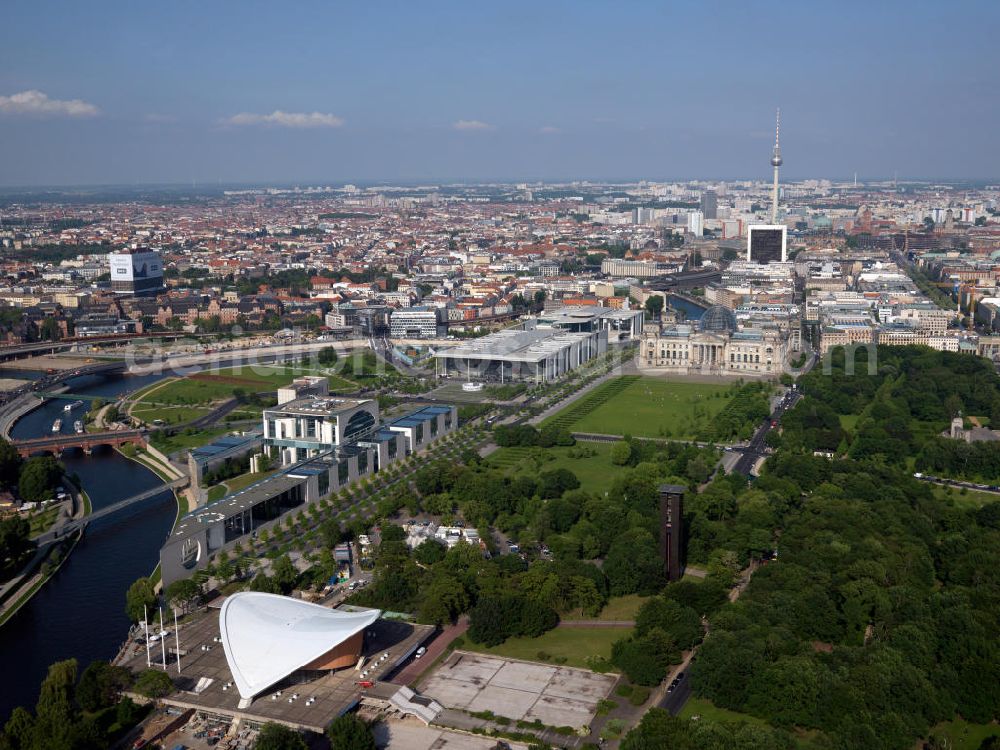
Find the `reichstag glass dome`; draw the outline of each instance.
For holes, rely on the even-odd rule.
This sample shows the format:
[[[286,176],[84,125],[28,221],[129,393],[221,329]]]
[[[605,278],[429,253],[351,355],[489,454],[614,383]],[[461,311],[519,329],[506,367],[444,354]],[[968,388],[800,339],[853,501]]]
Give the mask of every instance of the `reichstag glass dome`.
[[[700,328],[702,331],[719,332],[735,332],[737,329],[737,321],[734,312],[730,309],[721,305],[714,305],[707,310],[700,319]]]

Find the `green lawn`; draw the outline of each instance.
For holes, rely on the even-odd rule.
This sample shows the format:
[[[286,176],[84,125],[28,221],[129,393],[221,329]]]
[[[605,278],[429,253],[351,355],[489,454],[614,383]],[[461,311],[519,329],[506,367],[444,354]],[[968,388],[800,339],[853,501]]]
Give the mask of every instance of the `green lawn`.
[[[680,439],[693,439],[730,401],[729,391],[733,386],[672,381],[659,378],[622,378],[602,385],[592,408],[580,408],[580,404],[574,404],[553,417],[553,421],[565,422],[567,417],[573,417],[567,426],[571,431],[650,437],[670,437]]]
[[[591,492],[602,493],[609,489],[614,479],[628,468],[612,464],[610,458],[612,443],[590,443],[580,442],[574,447],[531,448],[518,447],[510,448],[502,448],[490,455],[489,462],[506,469],[513,475],[525,474],[536,476],[539,471],[548,471],[558,468],[565,468],[573,472],[581,482],[581,489]],[[572,457],[572,454],[587,453],[586,457]]]
[[[29,516],[30,535],[33,536],[40,534],[49,529],[55,521],[60,511],[60,506],[55,506]]]
[[[558,627],[536,638],[511,638],[498,646],[488,647],[466,641],[466,648],[473,651],[523,660],[539,661],[538,654],[543,651],[554,657],[566,657],[566,666],[588,669],[586,658],[590,656],[598,656],[610,659],[612,643],[627,636],[630,630],[626,628],[566,627]]]
[[[205,405],[232,397],[234,384],[207,380],[197,380],[189,378],[181,378],[170,382],[158,388],[151,389],[142,395],[136,405],[134,411],[145,408],[145,403],[151,406],[164,405]]]
[[[276,389],[289,383],[295,378],[310,375],[327,376],[331,391],[350,391],[357,390],[358,385],[352,381],[335,374],[329,374],[329,370],[337,370],[336,366],[332,368],[303,367],[295,365],[247,365],[213,371],[209,374],[227,377],[234,377],[256,382],[260,384],[259,390]]]
[[[206,501],[208,503],[213,503],[223,498],[227,493],[227,488],[223,484],[217,484],[208,489]]]
[[[249,473],[241,475],[225,480],[224,484],[229,488],[229,492],[235,492],[240,490],[273,474],[274,470],[265,472]]]
[[[842,428],[847,431],[853,433],[860,415],[851,414],[845,415],[841,414],[839,418]]]
[[[223,427],[201,430],[193,430],[189,434],[185,429],[172,436],[159,437],[152,443],[155,448],[167,455],[183,450],[189,450],[209,443],[217,438],[230,432],[230,428]]]
[[[982,742],[987,738],[993,736],[1000,736],[1000,725],[994,724],[985,725],[979,724],[971,724],[961,719],[937,725],[931,732],[948,737],[951,741],[951,750],[977,750]]]
[[[610,598],[606,605],[596,617],[590,617],[578,611],[569,612],[562,615],[562,619],[568,620],[626,621],[634,619],[639,609],[648,598],[634,594]]]
[[[686,703],[679,714],[680,718],[691,718],[698,716],[700,720],[712,722],[729,722],[744,721],[750,724],[761,726],[768,726],[765,720],[746,714],[732,711],[715,706],[711,701],[693,696]]]
[[[952,500],[957,507],[966,509],[971,508],[979,508],[986,504],[1000,500],[1000,494],[970,490],[961,490],[949,487],[934,485],[934,494],[939,498],[943,500]]]
[[[131,415],[149,424],[159,420],[169,425],[186,423],[205,415],[211,411],[210,407],[190,406],[159,406],[147,407],[143,403],[132,410]]]

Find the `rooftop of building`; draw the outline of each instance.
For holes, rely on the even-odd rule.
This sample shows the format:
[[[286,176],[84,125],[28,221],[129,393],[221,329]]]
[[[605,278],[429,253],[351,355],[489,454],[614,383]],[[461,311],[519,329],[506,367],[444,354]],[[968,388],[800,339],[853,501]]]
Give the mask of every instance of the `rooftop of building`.
[[[207,527],[252,508],[256,505],[303,483],[303,476],[293,476],[287,472],[267,478],[233,494],[228,495],[217,501],[196,509],[182,518],[170,536],[172,540],[181,539],[197,533]]]
[[[181,621],[178,635],[182,654],[179,674],[174,660],[175,637],[172,633],[166,640],[168,669],[176,689],[162,700],[168,705],[205,711],[211,714],[243,718],[256,722],[274,721],[320,733],[332,719],[354,706],[362,694],[358,672],[350,668],[324,673],[303,673],[303,679],[292,685],[280,683],[256,698],[248,707],[239,708],[240,696],[223,647],[220,643],[220,607],[211,606],[187,616]],[[362,653],[373,667],[372,680],[383,680],[433,633],[433,627],[380,618],[367,629]],[[141,643],[134,642],[126,666],[137,675],[147,668],[145,650]],[[329,612],[358,613],[365,611],[358,608],[343,606]],[[150,656],[157,665],[162,657],[157,643]],[[390,658],[381,659],[387,651]]]
[[[357,408],[364,405],[374,403],[373,399],[362,399],[344,398],[332,396],[304,396],[304,397],[292,400],[280,405],[266,409],[264,413],[288,413],[306,416],[322,416],[331,417]]]
[[[643,309],[630,309],[626,310],[595,306],[568,306],[545,311],[538,316],[538,323],[545,325],[556,327],[564,325],[576,325],[603,318],[619,320],[626,320],[643,313]]]
[[[573,344],[585,340],[593,334],[564,332],[556,328],[525,330],[513,329],[503,330],[459,345],[449,349],[440,349],[434,357],[443,358],[472,359],[486,359],[500,357],[510,360],[533,362],[539,361]]]
[[[446,414],[451,412],[451,407],[447,406],[428,406],[393,420],[389,424],[390,427],[409,427],[418,425],[436,418],[442,414]]]
[[[220,454],[225,453],[244,446],[248,446],[261,439],[262,433],[257,431],[243,435],[229,435],[221,437],[209,444],[195,448],[191,450],[191,455],[198,459],[209,459]]]

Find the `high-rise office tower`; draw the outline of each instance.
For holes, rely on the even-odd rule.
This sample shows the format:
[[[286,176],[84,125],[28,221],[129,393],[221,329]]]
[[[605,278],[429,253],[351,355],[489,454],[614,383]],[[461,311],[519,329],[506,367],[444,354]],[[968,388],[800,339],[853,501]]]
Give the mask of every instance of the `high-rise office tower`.
[[[687,219],[687,231],[692,234],[698,237],[702,236],[704,232],[704,217],[701,211],[694,211],[689,213]]]
[[[776,134],[771,163],[773,167],[773,180],[771,210],[771,225],[777,224],[777,215],[779,180],[779,169],[783,162],[781,154],[779,142],[780,128],[780,110],[778,108],[776,118]]]
[[[718,218],[717,214],[718,204],[716,190],[708,189],[702,193],[700,203],[701,211],[705,219],[711,219],[713,220]]]
[[[748,226],[747,260],[765,264],[773,262],[787,262],[787,227],[783,225],[773,225],[752,225]]]
[[[109,263],[112,291],[119,294],[136,295],[151,295],[161,292],[164,288],[162,259],[156,251],[143,247],[134,246],[109,253]]]

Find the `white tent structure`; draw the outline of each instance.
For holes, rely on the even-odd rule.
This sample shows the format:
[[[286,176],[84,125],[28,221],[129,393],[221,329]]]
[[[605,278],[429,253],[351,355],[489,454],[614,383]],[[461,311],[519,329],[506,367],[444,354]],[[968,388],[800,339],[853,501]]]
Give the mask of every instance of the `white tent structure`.
[[[247,707],[255,696],[294,672],[319,660],[353,637],[360,634],[377,620],[382,612],[375,610],[353,613],[343,612],[288,597],[258,592],[242,592],[229,596],[223,603],[220,614],[220,633],[227,662],[241,697],[240,706]]]

